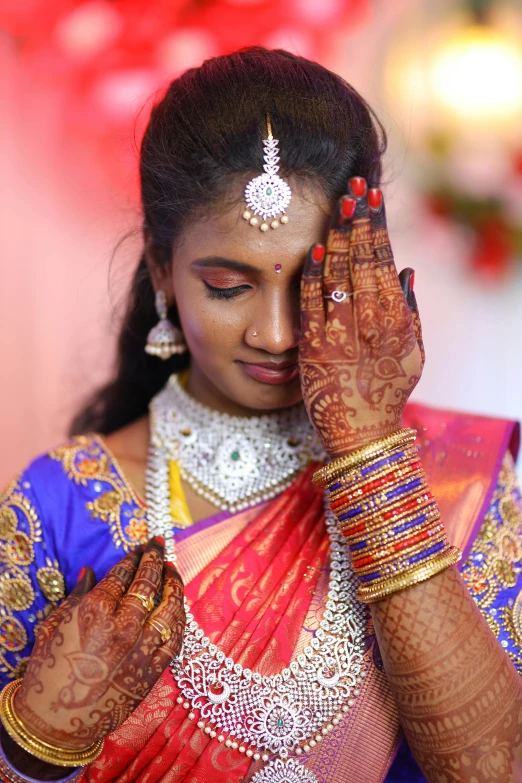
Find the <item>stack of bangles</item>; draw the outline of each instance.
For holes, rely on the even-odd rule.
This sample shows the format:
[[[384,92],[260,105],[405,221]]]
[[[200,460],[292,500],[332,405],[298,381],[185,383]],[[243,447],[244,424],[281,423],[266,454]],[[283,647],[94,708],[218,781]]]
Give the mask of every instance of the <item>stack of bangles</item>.
[[[62,749],[46,743],[30,733],[15,712],[13,701],[15,695],[23,680],[19,679],[10,683],[3,688],[0,695],[0,719],[7,733],[20,747],[38,759],[52,765],[64,767],[82,767],[94,761],[100,754],[103,748],[103,739],[96,742],[83,750]],[[60,781],[72,781],[81,775],[81,770],[76,769]],[[31,780],[33,779],[17,775],[8,775],[8,779],[17,781]],[[1,770],[7,774],[14,771],[9,768]],[[2,752],[4,763],[2,769],[7,761]]]
[[[432,495],[415,446],[416,430],[402,429],[395,433],[327,465],[314,474],[313,481],[326,490],[331,509],[337,517],[341,531],[347,540],[355,573],[359,580],[358,598],[367,603],[376,602],[395,592],[403,590],[427,579],[459,561],[463,553],[449,544],[436,500]]]

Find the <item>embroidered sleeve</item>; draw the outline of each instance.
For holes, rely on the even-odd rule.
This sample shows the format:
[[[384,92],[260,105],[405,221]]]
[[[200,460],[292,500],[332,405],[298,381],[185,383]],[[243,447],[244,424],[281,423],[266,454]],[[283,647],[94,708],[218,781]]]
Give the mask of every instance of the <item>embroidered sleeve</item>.
[[[19,479],[12,482],[0,498],[0,684],[23,675],[39,626],[63,598],[65,593],[64,579],[57,560],[49,549],[43,535],[41,516],[27,471]]]
[[[522,500],[512,457],[508,453],[504,460],[490,508],[487,514],[462,571],[462,575],[474,599],[497,637],[518,670],[522,675]]]

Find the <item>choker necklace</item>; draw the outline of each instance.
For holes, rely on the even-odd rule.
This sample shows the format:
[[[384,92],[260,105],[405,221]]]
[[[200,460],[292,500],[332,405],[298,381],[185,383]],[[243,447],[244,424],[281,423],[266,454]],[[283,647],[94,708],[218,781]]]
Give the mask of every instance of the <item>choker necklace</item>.
[[[180,692],[177,700],[192,721],[199,712],[198,727],[210,737],[256,761],[262,760],[266,765],[253,776],[252,783],[319,783],[318,778],[301,763],[303,754],[309,753],[343,718],[353,705],[364,677],[363,654],[367,608],[356,599],[357,581],[353,573],[348,548],[325,498],[326,527],[330,543],[330,577],[326,605],[322,620],[309,645],[277,675],[263,676],[244,667],[230,658],[204,635],[185,598],[186,624],[182,650],[170,667]],[[289,429],[276,431],[275,423],[282,427],[281,413],[247,419],[216,413],[194,401],[171,379],[167,386],[152,402],[151,442],[146,491],[150,535],[163,535],[166,558],[176,563],[175,544],[170,513],[169,463],[172,454],[183,455],[183,451],[166,438],[177,432],[180,400],[191,401],[182,411],[197,411],[199,418],[191,417],[183,427],[203,426],[203,411],[207,417],[204,430],[189,433],[204,444],[204,453],[211,457],[203,463],[217,466],[212,485],[223,489],[228,479],[219,474],[217,455],[227,438],[247,432],[246,443],[255,448],[266,437],[271,437],[271,449],[278,448],[280,441],[294,437]],[[287,410],[286,422],[296,423],[298,414]],[[301,437],[299,452],[309,442],[300,429],[296,435]],[[210,431],[219,432],[222,437],[209,441]],[[268,498],[282,490],[267,488]],[[167,406],[174,398],[177,408],[169,411]],[[173,420],[177,423],[170,430],[166,423]],[[307,461],[293,451],[295,459]],[[278,477],[277,482],[293,479]]]
[[[152,448],[168,452],[169,459],[179,462],[181,476],[201,495],[222,510],[239,511],[261,501],[271,499],[288,487],[309,461],[324,461],[325,455],[302,403],[266,415],[247,417],[233,416],[210,409],[192,398],[181,385],[177,376],[172,374],[165,388],[152,400],[151,413]]]

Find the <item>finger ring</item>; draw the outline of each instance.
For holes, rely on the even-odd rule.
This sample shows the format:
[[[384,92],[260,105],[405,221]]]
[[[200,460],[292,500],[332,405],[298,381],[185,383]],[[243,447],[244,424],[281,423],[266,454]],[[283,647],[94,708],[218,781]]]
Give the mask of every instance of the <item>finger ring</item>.
[[[154,600],[151,596],[147,596],[143,594],[139,593],[128,593],[127,596],[130,597],[134,597],[140,600],[143,606],[147,612],[151,612],[154,607]]]
[[[345,291],[334,290],[331,295],[325,295],[325,299],[331,299],[335,302],[340,303],[344,302],[348,297],[353,295],[353,291],[352,293],[343,292]]]
[[[172,635],[171,629],[156,618],[148,619],[147,621],[160,635],[162,643],[165,643],[169,641]]]

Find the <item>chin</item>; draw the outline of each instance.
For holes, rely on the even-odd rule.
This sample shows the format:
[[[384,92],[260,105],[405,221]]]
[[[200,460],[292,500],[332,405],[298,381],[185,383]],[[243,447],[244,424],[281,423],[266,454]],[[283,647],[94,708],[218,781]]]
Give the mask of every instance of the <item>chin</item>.
[[[302,393],[299,377],[287,383],[279,385],[272,385],[252,380],[248,390],[245,389],[245,393],[241,394],[241,398],[235,396],[235,400],[238,404],[256,411],[269,411],[289,407],[302,401]],[[241,390],[243,392],[244,385]]]

